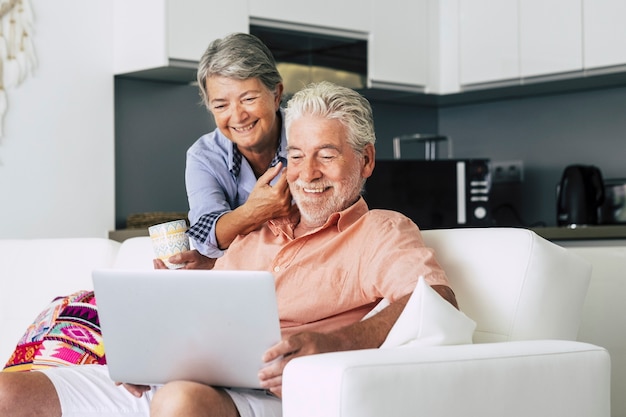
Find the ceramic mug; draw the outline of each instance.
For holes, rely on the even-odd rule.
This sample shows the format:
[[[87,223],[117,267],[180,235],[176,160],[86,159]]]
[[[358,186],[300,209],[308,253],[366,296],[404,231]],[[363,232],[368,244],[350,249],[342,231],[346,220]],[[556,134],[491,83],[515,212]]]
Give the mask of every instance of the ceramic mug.
[[[190,244],[189,239],[185,232],[187,231],[187,224],[185,220],[177,220],[151,226],[148,229],[152,241],[155,254],[157,258],[162,260],[169,269],[175,269],[182,268],[185,264],[172,264],[167,260],[173,255],[185,251],[190,250]]]

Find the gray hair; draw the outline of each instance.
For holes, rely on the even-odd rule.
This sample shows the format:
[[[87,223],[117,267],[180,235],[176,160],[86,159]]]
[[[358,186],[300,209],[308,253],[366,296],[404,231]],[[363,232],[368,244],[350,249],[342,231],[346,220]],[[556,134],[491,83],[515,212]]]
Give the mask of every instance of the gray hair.
[[[206,79],[212,76],[221,76],[241,80],[257,78],[272,92],[276,92],[277,85],[282,82],[282,78],[276,66],[276,62],[269,48],[256,36],[244,33],[234,33],[211,42],[200,61],[197,73],[197,79],[200,91],[200,95],[207,109],[209,100],[208,93],[206,89]]]
[[[367,144],[374,144],[376,139],[375,134],[372,110],[369,101],[352,89],[340,86],[326,81],[311,84],[296,93],[289,101],[285,110],[285,125],[288,130],[293,121],[307,115],[319,116],[329,119],[337,119],[346,127],[348,134],[348,142],[356,152],[361,153]]]

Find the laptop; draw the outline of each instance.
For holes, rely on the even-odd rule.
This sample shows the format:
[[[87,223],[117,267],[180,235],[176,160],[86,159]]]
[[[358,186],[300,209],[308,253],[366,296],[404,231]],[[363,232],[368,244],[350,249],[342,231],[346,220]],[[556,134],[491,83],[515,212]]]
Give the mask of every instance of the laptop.
[[[159,385],[175,380],[195,381],[214,386],[249,388],[259,388],[258,372],[264,365],[262,357],[267,349],[280,341],[281,337],[273,276],[270,272],[258,271],[167,270],[109,270],[94,270],[92,276],[109,373],[113,381],[145,385]]]

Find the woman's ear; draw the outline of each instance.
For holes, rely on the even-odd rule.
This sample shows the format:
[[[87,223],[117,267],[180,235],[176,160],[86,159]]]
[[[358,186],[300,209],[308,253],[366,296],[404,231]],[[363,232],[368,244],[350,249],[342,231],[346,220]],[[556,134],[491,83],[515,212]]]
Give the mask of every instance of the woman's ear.
[[[279,108],[281,103],[284,89],[284,87],[283,83],[279,83],[276,85],[275,92],[275,109],[277,112]]]

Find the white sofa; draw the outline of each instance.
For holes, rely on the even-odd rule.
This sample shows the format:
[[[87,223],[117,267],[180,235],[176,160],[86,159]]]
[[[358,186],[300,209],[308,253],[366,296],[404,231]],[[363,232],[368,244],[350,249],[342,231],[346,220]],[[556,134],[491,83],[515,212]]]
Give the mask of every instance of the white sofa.
[[[604,242],[604,246],[591,246],[591,242],[587,242],[585,246],[580,242],[576,245],[567,248],[589,261],[593,266],[592,278],[584,306],[582,321],[578,336],[578,340],[595,344],[606,348],[610,352],[612,366],[611,387],[611,416],[616,417],[626,417],[626,350],[626,246],[621,242]]]
[[[152,250],[149,237],[131,239],[124,242],[124,248],[120,251],[122,246],[119,242],[103,238],[16,239],[0,239],[0,367],[4,366],[20,337],[39,312],[56,296],[67,295],[79,290],[92,289],[91,273],[93,269],[111,267],[138,268],[152,268]]]
[[[285,417],[380,416],[449,415],[514,416],[531,415],[535,417],[553,415],[609,417],[610,364],[606,350],[591,344],[575,342],[589,271],[589,264],[530,232],[519,229],[459,229],[424,232],[425,242],[436,249],[439,259],[451,277],[461,308],[478,323],[474,345],[344,352],[296,359],[290,363],[285,372]],[[7,359],[18,338],[38,312],[55,296],[91,288],[91,269],[103,267],[151,268],[152,251],[148,237],[128,239],[122,244],[105,239],[0,240],[0,360]],[[547,286],[535,279],[537,269],[552,277]],[[582,276],[576,285],[570,285],[569,276]]]
[[[325,417],[424,416],[437,417],[462,415],[488,417],[610,416],[610,357],[603,348],[576,341],[591,271],[590,264],[570,251],[549,242],[527,230],[494,228],[424,231],[424,241],[435,249],[439,260],[448,274],[462,310],[477,323],[473,344],[466,345],[369,350],[331,353],[294,359],[286,367],[283,381],[284,417]]]

